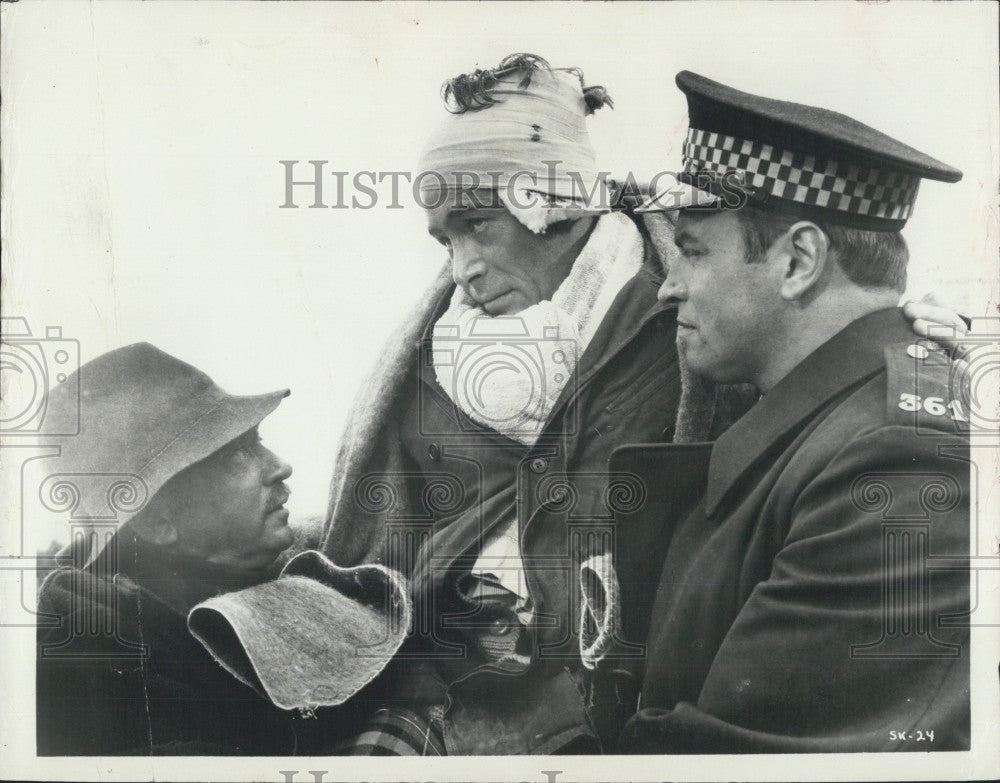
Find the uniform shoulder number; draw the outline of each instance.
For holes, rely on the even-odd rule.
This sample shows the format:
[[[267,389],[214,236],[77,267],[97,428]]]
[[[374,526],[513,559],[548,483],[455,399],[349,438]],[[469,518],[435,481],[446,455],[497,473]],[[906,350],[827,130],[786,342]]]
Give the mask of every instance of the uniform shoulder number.
[[[944,398],[935,396],[922,397],[918,395],[909,393],[901,393],[899,397],[898,408],[907,412],[917,412],[922,411],[933,416],[947,416],[956,421],[969,421],[961,400],[955,399],[946,402]]]

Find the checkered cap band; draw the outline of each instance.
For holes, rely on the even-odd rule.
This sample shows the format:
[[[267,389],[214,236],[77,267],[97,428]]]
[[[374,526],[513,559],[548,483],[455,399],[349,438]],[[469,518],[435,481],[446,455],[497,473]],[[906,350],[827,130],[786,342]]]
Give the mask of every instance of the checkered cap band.
[[[718,173],[735,170],[746,172],[746,184],[756,189],[762,189],[776,197],[807,205],[836,210],[852,214],[895,220],[905,220],[910,217],[920,181],[919,177],[892,170],[873,168],[821,159],[802,153],[778,149],[770,145],[690,127],[683,151],[683,161],[686,172],[708,171]]]

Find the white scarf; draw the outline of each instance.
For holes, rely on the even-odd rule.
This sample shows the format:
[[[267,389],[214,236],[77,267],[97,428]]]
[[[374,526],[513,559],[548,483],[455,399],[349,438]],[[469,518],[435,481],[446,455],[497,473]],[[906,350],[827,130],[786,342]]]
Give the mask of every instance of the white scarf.
[[[602,215],[567,277],[551,297],[514,315],[491,316],[470,301],[461,288],[457,288],[448,309],[435,324],[433,332],[433,361],[438,382],[452,401],[472,419],[528,446],[535,444],[558,398],[574,373],[576,365],[620,290],[640,270],[643,260],[643,240],[633,221],[618,212]]]

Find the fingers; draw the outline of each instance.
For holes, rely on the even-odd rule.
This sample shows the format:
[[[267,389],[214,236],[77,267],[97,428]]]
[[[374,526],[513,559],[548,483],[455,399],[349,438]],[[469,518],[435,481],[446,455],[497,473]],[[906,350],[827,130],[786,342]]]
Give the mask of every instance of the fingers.
[[[956,360],[965,361],[972,346],[964,341],[969,331],[967,322],[960,316],[949,309],[923,302],[907,302],[904,306],[904,314],[911,319],[911,328],[916,335],[935,342]]]
[[[932,306],[941,307],[946,307],[945,303],[939,300],[934,292],[928,292],[922,296],[920,300],[910,300],[919,303],[925,303]]]
[[[937,339],[939,335],[947,339],[954,336],[960,337],[965,335],[969,330],[967,321],[951,308],[932,302],[933,295],[929,295],[920,301],[909,301],[904,304],[903,311],[907,318],[911,319],[913,330],[922,336]]]
[[[927,313],[933,312],[935,316],[925,315],[929,320],[935,320],[936,316],[946,317],[953,315],[959,319],[967,331],[971,331],[972,327],[972,321],[971,317],[963,315],[952,310],[952,308],[945,303],[937,299],[937,295],[932,292],[928,292],[918,300],[910,300],[907,304],[912,303],[917,310],[917,314],[919,315],[923,305],[927,305]]]

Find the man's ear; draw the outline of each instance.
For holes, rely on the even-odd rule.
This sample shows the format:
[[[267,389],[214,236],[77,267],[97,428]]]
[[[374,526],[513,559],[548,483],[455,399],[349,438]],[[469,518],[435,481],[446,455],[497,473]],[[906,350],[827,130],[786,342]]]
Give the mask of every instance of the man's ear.
[[[147,542],[159,546],[171,546],[179,539],[179,532],[169,518],[158,509],[154,508],[148,508],[131,520],[130,525],[136,534]]]
[[[814,223],[807,221],[801,221],[792,225],[785,234],[784,254],[786,262],[779,292],[784,299],[791,301],[802,299],[809,292],[813,290],[822,277],[829,259],[829,240],[825,233]]]

